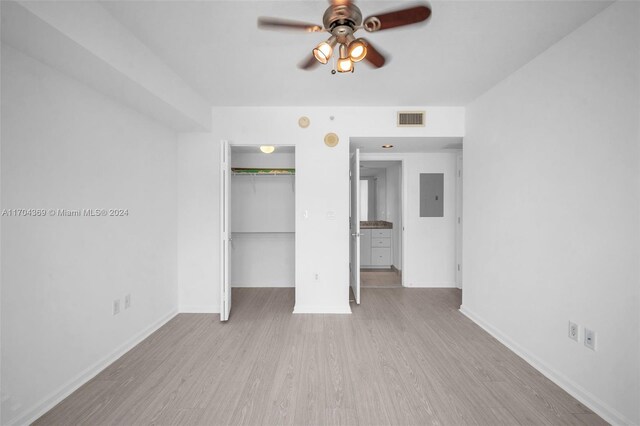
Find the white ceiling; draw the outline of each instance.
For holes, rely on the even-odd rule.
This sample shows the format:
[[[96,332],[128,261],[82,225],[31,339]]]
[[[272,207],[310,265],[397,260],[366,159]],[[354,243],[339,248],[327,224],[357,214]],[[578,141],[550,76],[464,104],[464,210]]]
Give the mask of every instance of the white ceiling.
[[[354,137],[350,139],[350,146],[352,150],[357,148],[363,153],[421,153],[444,152],[455,152],[463,148],[463,138],[455,137]],[[388,144],[393,145],[393,148],[382,148],[382,146]]]
[[[104,1],[108,10],[214,106],[288,106],[307,105],[326,106],[339,105],[356,106],[415,105],[464,106],[606,7],[610,2],[592,1],[448,1],[432,2],[433,17],[424,25],[367,34],[367,38],[390,57],[386,67],[376,70],[360,62],[352,75],[331,75],[329,66],[321,66],[312,71],[299,70],[296,66],[327,33],[257,30],[257,16],[277,16],[321,24],[322,15],[328,3],[324,1]],[[362,1],[357,3],[365,15],[415,4],[415,2],[390,2]]]

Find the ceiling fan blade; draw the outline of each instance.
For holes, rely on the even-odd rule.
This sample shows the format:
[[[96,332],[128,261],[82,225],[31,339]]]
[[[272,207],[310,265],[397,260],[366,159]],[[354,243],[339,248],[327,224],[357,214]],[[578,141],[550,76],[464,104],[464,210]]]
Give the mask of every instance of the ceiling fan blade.
[[[323,31],[323,27],[313,24],[304,22],[268,17],[258,17],[258,27],[262,29],[282,29],[301,30],[309,32],[318,32]]]
[[[376,68],[380,68],[385,65],[386,61],[385,56],[376,49],[367,39],[364,40],[367,45],[367,51],[366,55],[364,59]]]
[[[298,64],[298,67],[304,70],[309,70],[315,68],[319,63],[316,59],[312,53],[309,57]]]
[[[365,19],[364,24],[365,31],[373,32],[418,23],[427,20],[431,14],[431,10],[427,5],[423,5],[372,16]]]

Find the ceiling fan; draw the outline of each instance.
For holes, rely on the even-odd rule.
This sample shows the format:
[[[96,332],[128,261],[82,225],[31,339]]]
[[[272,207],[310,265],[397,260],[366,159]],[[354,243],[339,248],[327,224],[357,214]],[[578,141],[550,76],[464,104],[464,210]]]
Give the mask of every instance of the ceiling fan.
[[[264,29],[282,29],[299,30],[309,32],[327,32],[331,34],[327,40],[320,43],[314,48],[311,56],[299,64],[300,68],[307,70],[312,68],[319,64],[327,64],[333,55],[334,50],[337,45],[339,57],[335,63],[335,68],[330,72],[354,72],[354,63],[365,60],[375,68],[383,67],[387,59],[365,38],[356,38],[354,33],[363,28],[368,32],[374,32],[418,23],[427,20],[431,14],[431,9],[425,4],[398,10],[370,16],[363,20],[361,10],[351,0],[332,0],[330,5],[326,10],[323,16],[323,26],[298,21],[269,17],[258,17],[258,27]]]

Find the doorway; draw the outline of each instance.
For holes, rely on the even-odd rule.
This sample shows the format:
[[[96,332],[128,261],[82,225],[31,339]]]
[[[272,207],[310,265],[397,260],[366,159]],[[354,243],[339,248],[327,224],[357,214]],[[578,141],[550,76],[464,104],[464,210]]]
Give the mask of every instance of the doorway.
[[[402,231],[403,227],[402,218],[402,161],[360,161],[360,227],[361,241],[360,260],[361,288],[387,288],[402,287]]]
[[[223,277],[221,321],[230,318],[232,294],[241,295],[244,288],[256,288],[295,287],[295,148],[291,146],[240,146],[234,145],[229,147],[227,156],[223,160],[223,192],[228,195],[223,198],[222,229],[229,231],[223,234],[223,268],[226,272]]]

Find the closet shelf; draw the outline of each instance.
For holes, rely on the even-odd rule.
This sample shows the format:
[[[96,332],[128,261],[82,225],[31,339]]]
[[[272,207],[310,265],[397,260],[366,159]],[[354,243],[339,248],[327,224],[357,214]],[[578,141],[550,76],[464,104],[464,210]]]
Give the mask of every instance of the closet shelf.
[[[280,175],[287,176],[295,175],[295,168],[277,168],[273,169],[253,168],[231,168],[232,175],[247,175],[252,176],[261,175],[276,176]]]

